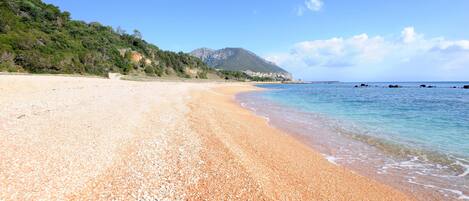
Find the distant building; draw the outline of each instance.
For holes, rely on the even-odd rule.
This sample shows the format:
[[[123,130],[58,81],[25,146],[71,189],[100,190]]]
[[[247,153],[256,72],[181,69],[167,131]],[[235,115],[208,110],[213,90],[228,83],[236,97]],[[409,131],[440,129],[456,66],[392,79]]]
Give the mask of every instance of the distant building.
[[[255,72],[248,70],[244,71],[243,72],[250,76],[255,77],[267,78],[271,78],[278,81],[291,81],[293,78],[291,74],[286,72]]]

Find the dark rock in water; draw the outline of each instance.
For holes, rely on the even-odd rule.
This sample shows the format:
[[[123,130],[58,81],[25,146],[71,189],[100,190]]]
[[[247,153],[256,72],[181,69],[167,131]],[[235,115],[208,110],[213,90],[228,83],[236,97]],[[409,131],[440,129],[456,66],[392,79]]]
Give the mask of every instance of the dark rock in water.
[[[359,85],[355,85],[354,87],[357,88],[361,87],[359,88],[364,87],[369,87],[369,85],[367,84],[363,84],[363,83]]]
[[[463,88],[465,89],[469,89],[469,85],[464,85]]]
[[[455,86],[451,87],[454,88],[458,88]]]
[[[392,88],[400,88],[400,86],[398,85],[390,85],[387,87]]]
[[[421,88],[436,88],[436,86],[428,85],[428,86],[424,84],[420,85]]]

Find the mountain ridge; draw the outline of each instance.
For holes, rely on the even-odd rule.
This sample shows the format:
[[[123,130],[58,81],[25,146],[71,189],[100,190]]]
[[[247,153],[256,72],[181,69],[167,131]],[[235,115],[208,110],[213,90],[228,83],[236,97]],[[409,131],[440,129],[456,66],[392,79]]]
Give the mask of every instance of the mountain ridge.
[[[190,54],[200,59],[204,62],[209,66],[218,70],[227,71],[238,71],[243,72],[252,77],[269,78],[273,80],[281,81],[285,81],[292,80],[292,75],[288,72],[275,64],[275,63],[268,61],[261,57],[257,55],[253,52],[242,48],[227,47],[219,50],[215,50],[208,48],[200,48],[196,49],[189,53]]]
[[[270,72],[287,73],[287,71],[278,66],[272,62],[266,60],[260,57],[251,51],[242,48],[228,47],[223,49],[215,50],[208,48],[200,48],[196,49],[189,53],[190,54],[201,59],[211,67],[226,70],[232,70],[245,71],[249,70],[255,72],[261,72],[265,73]]]

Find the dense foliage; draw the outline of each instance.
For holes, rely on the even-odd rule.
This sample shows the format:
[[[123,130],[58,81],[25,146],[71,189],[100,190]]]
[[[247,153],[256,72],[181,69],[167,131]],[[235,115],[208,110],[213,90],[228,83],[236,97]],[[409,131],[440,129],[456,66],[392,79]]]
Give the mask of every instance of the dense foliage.
[[[41,0],[0,0],[0,71],[19,71],[37,73],[72,73],[104,75],[108,72],[135,73],[145,73],[149,75],[161,76],[173,74],[182,77],[191,77],[206,78],[206,74],[209,69],[201,60],[188,54],[163,51],[142,39],[140,32],[135,30],[133,34],[128,34],[120,29],[115,30],[111,27],[102,25],[96,22],[87,23],[70,19],[70,13],[61,11],[55,6],[41,2]]]
[[[248,81],[265,82],[270,81],[275,81],[275,80],[269,77],[263,77],[251,76],[245,73],[246,72],[238,71],[220,70],[218,71],[217,72],[218,76],[222,77],[223,78],[226,80],[246,81]]]

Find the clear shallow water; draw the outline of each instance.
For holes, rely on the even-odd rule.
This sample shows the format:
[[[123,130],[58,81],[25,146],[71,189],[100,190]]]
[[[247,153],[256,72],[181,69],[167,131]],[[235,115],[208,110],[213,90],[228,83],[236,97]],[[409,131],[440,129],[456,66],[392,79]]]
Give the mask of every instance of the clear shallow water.
[[[401,85],[403,88],[386,88],[390,83],[367,83],[371,87],[361,88],[353,88],[357,83],[286,85],[267,84],[258,86],[272,90],[245,94],[238,96],[243,105],[270,119],[273,124],[301,136],[310,144],[325,154],[330,161],[341,164],[374,172],[394,184],[415,187],[412,191],[419,191],[418,188],[427,189],[449,199],[469,199],[469,130],[469,90],[458,88],[469,83],[434,82],[436,83],[391,83]],[[420,84],[436,86],[436,88],[419,88]],[[362,163],[368,163],[365,168]]]

